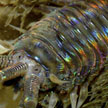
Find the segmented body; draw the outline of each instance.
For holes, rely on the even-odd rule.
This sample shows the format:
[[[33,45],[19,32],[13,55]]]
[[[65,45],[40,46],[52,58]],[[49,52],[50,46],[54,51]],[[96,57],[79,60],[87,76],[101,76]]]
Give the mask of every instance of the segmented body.
[[[0,73],[1,82],[7,81],[19,76],[24,76],[24,98],[22,98],[21,107],[30,108],[32,104],[33,108],[37,106],[39,90],[49,92],[54,91],[51,94],[49,101],[49,108],[54,108],[56,106],[58,98],[64,103],[63,108],[67,108],[71,102],[72,108],[81,108],[83,102],[87,99],[89,79],[93,74],[93,78],[98,75],[100,71],[104,68],[106,61],[107,63],[108,47],[108,6],[107,1],[103,0],[97,0],[93,1],[87,2],[81,4],[76,2],[73,3],[68,6],[56,10],[47,15],[46,17],[35,24],[28,32],[24,34],[15,41],[14,50],[10,55],[12,56],[11,61],[8,60],[9,58],[3,56],[1,57],[2,61],[0,64],[3,64],[2,67],[8,66],[5,70],[4,68]],[[41,103],[40,100],[46,101],[49,98],[44,95],[44,99],[40,99],[39,101],[41,105],[47,107],[47,106],[43,105],[44,102]],[[9,61],[10,67],[6,61]]]
[[[20,41],[15,44],[16,50],[19,49],[23,49],[27,52],[28,56],[34,59],[44,67],[47,72],[47,74],[52,73],[54,73],[59,79],[68,81],[72,81],[72,83],[77,84],[84,81],[85,79],[88,75],[100,70],[104,65],[106,58],[108,54],[108,45],[107,47],[108,41],[108,9],[107,4],[103,1],[96,1],[88,5],[86,10],[82,8],[78,5],[77,4],[73,4],[68,7],[65,7],[59,10],[55,11],[44,19],[38,22],[30,29],[28,33],[18,39]]]

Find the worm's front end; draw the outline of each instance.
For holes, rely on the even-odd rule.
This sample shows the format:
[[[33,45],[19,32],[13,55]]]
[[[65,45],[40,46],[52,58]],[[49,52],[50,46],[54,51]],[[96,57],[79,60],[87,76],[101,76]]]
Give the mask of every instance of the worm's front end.
[[[107,1],[103,0],[96,0],[85,5],[81,5],[76,3],[73,3],[67,7],[63,7],[62,9],[55,10],[55,11],[47,15],[47,17],[36,23],[27,33],[20,37],[14,46],[14,51],[8,56],[1,56],[1,61],[0,62],[2,69],[0,73],[1,84],[7,81],[15,78],[21,76],[23,77],[24,87],[24,94],[20,104],[20,108],[34,108],[38,105],[38,100],[39,90],[41,91],[50,92],[51,94],[48,105],[47,107],[51,108],[55,108],[58,100],[61,100],[65,108],[66,108],[71,104],[72,108],[81,108],[82,104],[84,103],[88,96],[88,87],[90,74],[91,75],[95,74],[92,79],[97,75],[104,66],[105,62],[107,61],[108,49],[108,6]],[[64,95],[67,98],[63,98]]]

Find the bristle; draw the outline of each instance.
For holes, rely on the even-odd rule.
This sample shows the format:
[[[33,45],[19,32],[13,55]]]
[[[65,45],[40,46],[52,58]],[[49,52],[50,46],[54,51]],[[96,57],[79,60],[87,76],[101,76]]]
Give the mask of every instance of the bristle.
[[[81,108],[82,104],[84,103],[88,96],[88,83],[85,83],[85,84],[81,86],[79,97],[77,105],[77,108]]]
[[[76,108],[77,101],[78,95],[77,96],[78,87],[77,87],[71,92],[70,96],[71,104],[71,108]]]
[[[57,78],[54,74],[50,74],[50,77],[49,77],[52,82],[56,84],[61,85],[65,83],[68,83],[68,81],[63,81]]]
[[[49,103],[49,107],[47,108],[55,108],[56,105],[58,101],[58,98],[56,94],[52,92],[50,98]]]

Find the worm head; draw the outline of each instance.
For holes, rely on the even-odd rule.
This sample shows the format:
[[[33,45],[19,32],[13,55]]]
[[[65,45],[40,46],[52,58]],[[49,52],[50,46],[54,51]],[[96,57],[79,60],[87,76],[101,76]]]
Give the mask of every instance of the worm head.
[[[38,100],[38,93],[40,89],[40,86],[44,80],[45,76],[45,74],[44,76],[45,71],[41,65],[34,60],[27,56],[26,52],[23,50],[16,50],[18,51],[14,51],[11,53],[10,54],[12,61],[12,63],[0,71],[0,84],[3,84],[5,82],[20,76],[23,76],[24,80],[23,83],[24,81],[24,97],[23,101],[25,108],[30,108],[32,105],[32,108],[35,108],[37,104]],[[4,64],[6,62],[5,58],[4,60]],[[8,58],[7,60],[9,61]]]
[[[20,76],[26,76],[26,78],[29,76],[33,75],[38,76],[41,82],[42,82],[42,81],[44,78],[44,70],[42,66],[34,60],[27,56],[26,52],[23,50],[16,50],[18,51],[14,51],[10,53],[11,58],[8,59],[7,58],[7,62],[6,59],[1,60],[4,62],[5,65],[5,63],[8,64],[10,60],[11,59],[12,63],[11,61],[10,65],[4,66],[6,67],[2,69],[0,73],[1,81],[2,82],[7,81]],[[1,58],[3,58],[2,56]]]
[[[12,53],[13,59],[13,64],[22,63],[26,64],[28,68],[27,69],[27,73],[25,74],[29,74],[27,75],[32,74],[34,74],[32,73],[37,74],[37,76],[41,77],[41,73],[44,72],[45,72],[45,71],[42,66],[33,59],[27,56],[27,53],[23,50],[18,50],[20,51],[15,51]],[[43,76],[42,75],[42,77],[43,77]]]

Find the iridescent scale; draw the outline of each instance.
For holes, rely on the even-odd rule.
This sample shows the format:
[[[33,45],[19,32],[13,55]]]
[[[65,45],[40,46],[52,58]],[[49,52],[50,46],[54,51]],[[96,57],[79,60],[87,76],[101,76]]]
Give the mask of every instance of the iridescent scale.
[[[77,5],[73,4],[67,7],[57,10],[46,18],[38,23],[30,29],[29,34],[30,36],[21,40],[21,42],[16,43],[16,49],[18,49],[18,44],[23,43],[21,46],[27,52],[28,56],[34,59],[44,67],[48,74],[53,73],[59,77],[59,79],[64,80],[70,80],[70,78],[73,78],[80,79],[81,82],[90,74],[94,73],[99,70],[103,68],[106,58],[108,54],[108,7],[107,3],[103,0],[95,0],[94,2],[86,4],[87,5],[87,9],[82,8]],[[67,79],[64,77],[68,76],[68,78]]]

